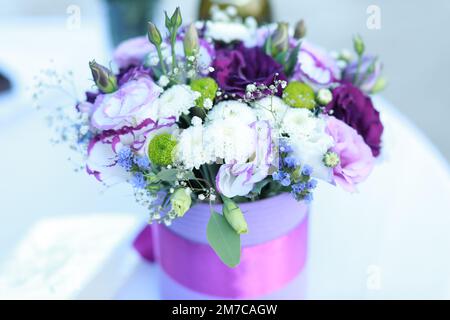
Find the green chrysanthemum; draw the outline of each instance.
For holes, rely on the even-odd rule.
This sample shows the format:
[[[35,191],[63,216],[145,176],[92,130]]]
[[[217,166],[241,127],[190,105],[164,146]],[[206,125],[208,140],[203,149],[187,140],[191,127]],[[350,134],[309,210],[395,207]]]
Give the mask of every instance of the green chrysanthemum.
[[[315,98],[315,94],[313,89],[307,84],[296,81],[291,81],[283,91],[283,100],[289,105],[293,107],[302,108],[312,109],[316,106]]]
[[[201,95],[196,101],[197,106],[203,108],[203,107],[208,108],[212,107],[212,103],[216,95],[218,89],[218,85],[215,80],[209,77],[197,79],[191,81],[190,85],[191,89],[195,91],[200,93]],[[209,107],[208,100],[211,105]],[[205,102],[207,102],[206,104],[205,106]]]
[[[177,142],[171,134],[167,133],[163,133],[155,136],[150,142],[148,148],[148,156],[151,162],[156,165],[165,166],[169,165],[173,163],[173,151],[176,146]]]

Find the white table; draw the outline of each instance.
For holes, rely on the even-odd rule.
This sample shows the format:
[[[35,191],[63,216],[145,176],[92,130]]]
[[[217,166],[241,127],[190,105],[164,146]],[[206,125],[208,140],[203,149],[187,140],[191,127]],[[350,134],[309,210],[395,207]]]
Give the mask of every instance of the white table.
[[[317,192],[311,217],[310,254],[308,265],[308,298],[450,298],[450,192],[450,171],[447,163],[420,131],[385,101],[376,97],[376,105],[380,109],[386,129],[384,137],[385,151],[369,180],[361,186],[359,194],[348,194],[331,186],[322,184]],[[48,141],[50,133],[39,114],[29,109],[29,101],[26,97],[32,77],[51,57],[64,68],[83,70],[77,78],[88,85],[87,60],[95,58],[99,61],[107,61],[107,44],[98,40],[106,37],[100,24],[86,25],[79,31],[69,31],[60,26],[65,22],[56,20],[52,22],[46,21],[4,21],[0,22],[0,39],[7,39],[8,46],[0,49],[0,64],[8,63],[8,68],[21,83],[17,91],[8,97],[0,99],[0,139],[2,150],[0,164],[0,265],[5,263],[19,241],[36,222],[48,217],[75,214],[82,216],[84,212],[96,212],[101,215],[111,212],[127,212],[127,216],[143,223],[147,217],[145,211],[135,203],[130,189],[126,186],[118,186],[105,191],[94,179],[72,172],[65,148],[51,146]],[[122,299],[132,298],[157,299],[157,267],[131,257],[127,272],[122,274],[121,290],[112,289],[97,298],[115,297]],[[108,289],[108,279],[98,279],[95,285]],[[130,257],[131,247],[124,246],[123,257]],[[22,38],[30,42],[15,41]],[[29,58],[29,52],[33,52],[33,59]]]

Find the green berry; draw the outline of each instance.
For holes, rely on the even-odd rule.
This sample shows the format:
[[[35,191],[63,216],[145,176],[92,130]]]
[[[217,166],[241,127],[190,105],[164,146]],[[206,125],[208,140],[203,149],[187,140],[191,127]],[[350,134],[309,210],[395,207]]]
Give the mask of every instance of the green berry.
[[[148,148],[148,156],[152,164],[163,166],[169,165],[173,163],[173,151],[176,146],[177,142],[171,134],[167,133],[163,133],[155,136],[150,142]]]
[[[205,77],[205,78],[196,79],[191,81],[190,85],[191,89],[195,91],[200,93],[201,96],[196,100],[196,105],[201,108],[203,108],[206,100],[209,99],[211,102],[214,101],[215,96],[218,89],[218,85],[215,80],[209,77]]]
[[[283,98],[284,102],[293,107],[302,108],[312,109],[316,106],[314,90],[307,84],[296,81],[291,81],[283,91]]]

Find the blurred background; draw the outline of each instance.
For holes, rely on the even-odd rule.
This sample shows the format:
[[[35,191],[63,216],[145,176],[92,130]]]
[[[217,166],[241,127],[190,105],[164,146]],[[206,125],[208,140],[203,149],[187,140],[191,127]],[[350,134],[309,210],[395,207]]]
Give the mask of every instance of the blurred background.
[[[442,285],[440,293],[447,291],[450,298],[450,279],[422,277],[416,280],[417,290],[408,291],[408,280],[423,270],[428,275],[448,273],[450,266],[448,230],[450,224],[448,200],[450,188],[448,165],[450,158],[450,126],[445,122],[450,116],[450,100],[448,96],[450,85],[450,38],[446,33],[450,28],[450,1],[405,0],[272,0],[270,9],[264,0],[255,0],[256,7],[245,10],[256,10],[262,20],[285,21],[293,23],[305,18],[309,39],[329,49],[352,48],[352,35],[359,34],[364,38],[368,51],[381,57],[389,84],[382,94],[395,108],[395,118],[404,122],[408,135],[396,130],[397,122],[385,121],[394,125],[387,129],[385,165],[388,170],[378,169],[360,202],[374,201],[373,209],[380,212],[379,221],[356,204],[360,195],[354,196],[354,214],[338,214],[338,206],[333,208],[335,216],[320,217],[321,205],[326,202],[318,196],[316,228],[322,228],[320,234],[330,236],[321,244],[327,248],[313,260],[317,262],[315,278],[323,282],[347,285],[344,273],[351,277],[357,272],[363,272],[356,265],[366,266],[370,259],[344,262],[330,252],[338,247],[347,252],[358,252],[349,246],[356,245],[350,232],[361,232],[361,239],[384,232],[384,248],[397,248],[405,254],[400,257],[394,252],[379,254],[380,260],[393,261],[391,269],[385,264],[386,270],[395,270],[390,276],[397,279],[399,271],[405,280],[402,298],[415,293],[433,297],[433,290]],[[146,34],[146,20],[152,20],[159,26],[163,26],[163,10],[170,12],[180,5],[185,23],[197,19],[200,12],[200,0],[15,0],[2,3],[0,10],[0,145],[2,149],[0,160],[0,266],[35,223],[46,217],[95,212],[131,212],[143,222],[146,216],[145,210],[134,202],[133,192],[126,186],[116,186],[106,190],[94,180],[83,174],[73,172],[73,166],[67,159],[67,148],[50,145],[51,131],[46,126],[43,116],[34,110],[32,96],[36,91],[36,79],[46,67],[58,71],[73,70],[76,87],[73,93],[79,95],[92,84],[88,61],[95,59],[106,66],[111,60],[114,44],[127,37]],[[422,230],[422,213],[429,211],[440,217],[425,225],[429,233],[428,239],[436,249],[429,252],[429,262],[437,256],[447,260],[425,266],[415,263],[417,245],[409,245],[416,234],[412,230]],[[329,290],[329,297],[338,292],[344,297],[356,296],[340,286]],[[333,221],[347,226],[347,238],[333,228]],[[334,266],[340,273],[338,277],[323,262],[334,257]],[[388,218],[384,205],[397,214],[391,216],[389,228],[381,228]],[[407,145],[418,149],[408,155]],[[368,248],[376,241],[366,239]],[[249,0],[233,0],[241,5]],[[380,202],[376,192],[380,192],[384,198]],[[423,244],[424,252],[430,247]],[[202,5],[208,6],[209,0]]]

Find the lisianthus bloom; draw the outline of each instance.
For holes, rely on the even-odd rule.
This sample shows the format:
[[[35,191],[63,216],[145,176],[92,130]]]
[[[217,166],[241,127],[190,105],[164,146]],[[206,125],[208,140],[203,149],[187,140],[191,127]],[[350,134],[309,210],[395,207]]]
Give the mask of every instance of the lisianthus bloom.
[[[120,44],[117,48],[114,53],[114,60],[117,65],[121,68],[125,69],[131,66],[138,66],[142,64],[146,55],[152,51],[153,46],[148,40],[146,36],[136,37],[125,41]]]
[[[334,140],[334,146],[330,149],[339,156],[339,162],[333,169],[334,180],[346,190],[352,192],[356,191],[355,186],[366,179],[372,170],[374,165],[374,159],[370,149],[356,130],[352,128],[342,121],[330,116],[327,121],[327,131]]]
[[[235,49],[221,49],[216,52],[216,58],[213,63],[214,70],[213,75],[222,90],[229,94],[234,94],[240,97],[244,97],[246,92],[247,85],[253,84],[269,86],[274,84],[275,80],[287,80],[283,72],[283,66],[275,61],[273,58],[263,52],[261,47],[246,48],[243,44],[239,44]],[[281,88],[278,88],[278,94],[281,95]]]
[[[152,108],[153,104],[163,90],[156,85],[150,77],[140,77],[140,78],[130,81],[121,86],[118,90],[112,93],[108,94],[99,95],[96,99],[94,104],[95,110],[92,115],[91,121],[93,126],[100,130],[117,129],[126,126],[135,126],[139,124],[139,116],[144,110]]]
[[[89,174],[95,176],[98,180],[108,184],[112,184],[118,181],[123,181],[131,177],[127,167],[120,163],[120,155],[124,148],[131,150],[136,156],[145,157],[149,150],[145,147],[154,135],[163,132],[173,132],[177,127],[174,117],[166,119],[161,119],[157,122],[149,118],[143,120],[137,126],[125,126],[118,129],[110,129],[100,132],[92,138],[88,146],[87,153],[86,169]]]
[[[358,61],[355,61],[349,64],[345,69],[343,75],[343,81],[352,83],[356,82],[359,88],[363,91],[368,93],[372,92],[381,76],[382,66],[381,62],[374,56],[370,55],[366,55],[362,57],[362,60],[358,67]]]
[[[140,66],[133,66],[126,69],[120,69],[120,71],[118,75],[117,76],[119,86],[121,86],[131,80],[137,79],[141,77],[148,77],[152,75],[151,73],[151,69],[148,68],[142,65],[138,65]]]
[[[248,194],[253,188],[256,183],[261,181],[267,177],[270,168],[274,159],[273,155],[272,136],[271,129],[269,123],[265,121],[258,121],[252,125],[256,138],[254,146],[254,153],[252,156],[251,161],[244,163],[236,161],[232,163],[222,164],[216,177],[216,186],[219,192],[227,197],[244,196]]]
[[[326,106],[325,111],[328,112],[332,111],[333,116],[345,122],[357,131],[363,138],[367,145],[371,148],[373,156],[377,157],[380,153],[381,145],[381,136],[383,132],[383,126],[381,122],[379,113],[374,107],[370,98],[364,94],[361,90],[350,84],[343,84],[333,90],[333,100]]]
[[[323,49],[303,40],[301,44],[300,51],[298,57],[298,63],[295,69],[292,77],[293,79],[305,82],[317,89],[327,87],[340,79],[340,71],[336,61]]]

